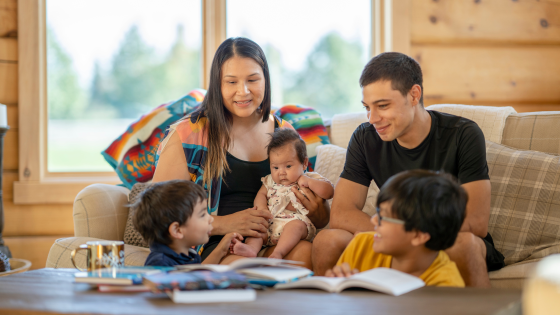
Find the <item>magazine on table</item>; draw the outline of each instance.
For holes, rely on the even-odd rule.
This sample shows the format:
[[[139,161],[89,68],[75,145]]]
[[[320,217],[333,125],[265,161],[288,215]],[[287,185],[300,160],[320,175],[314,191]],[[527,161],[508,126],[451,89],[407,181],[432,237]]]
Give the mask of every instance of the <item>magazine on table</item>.
[[[347,277],[334,278],[328,277],[311,277],[291,282],[278,284],[273,287],[276,289],[291,289],[310,288],[319,289],[333,293],[338,293],[349,288],[361,288],[381,292],[392,295],[397,296],[425,286],[425,283],[419,278],[403,272],[388,268],[377,268]]]
[[[250,286],[245,276],[234,272],[192,271],[194,272],[180,272],[161,273],[144,276],[143,284],[150,288],[154,292],[165,292],[175,303],[198,303],[221,302],[234,302],[251,301],[256,299],[256,293]]]
[[[106,268],[88,272],[78,272],[74,274],[74,280],[78,283],[101,284],[128,285],[137,285],[142,283],[143,276],[153,274],[171,271],[175,269],[174,267],[166,267],[144,266],[132,267],[124,266],[126,267],[112,268]]]

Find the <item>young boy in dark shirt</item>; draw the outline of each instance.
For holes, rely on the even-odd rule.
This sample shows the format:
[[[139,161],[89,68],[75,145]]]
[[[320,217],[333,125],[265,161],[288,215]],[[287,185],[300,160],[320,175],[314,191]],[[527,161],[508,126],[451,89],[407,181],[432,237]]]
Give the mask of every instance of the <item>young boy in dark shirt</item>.
[[[133,221],[135,227],[150,246],[150,253],[145,263],[146,266],[169,266],[201,263],[201,258],[192,247],[208,242],[212,227],[213,217],[208,214],[206,195],[203,189],[198,185],[190,181],[180,180],[174,180],[153,184],[142,193],[138,201],[133,206],[135,213]],[[204,260],[203,264],[218,264],[225,255],[230,252],[230,246],[233,239],[243,240],[242,236],[237,233],[226,234],[214,251]]]

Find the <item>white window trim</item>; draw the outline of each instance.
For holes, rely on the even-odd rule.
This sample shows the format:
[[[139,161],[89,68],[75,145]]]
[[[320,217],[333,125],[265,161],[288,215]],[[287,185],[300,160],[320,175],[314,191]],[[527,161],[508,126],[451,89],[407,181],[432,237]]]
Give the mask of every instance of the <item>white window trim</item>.
[[[79,192],[87,186],[96,183],[117,184],[121,182],[114,172],[89,172],[55,173],[47,171],[47,132],[46,63],[46,27],[45,0],[18,0],[18,33],[19,99],[18,103],[19,117],[19,181],[14,182],[14,204],[71,204]],[[372,16],[375,20],[372,24],[372,51],[375,54],[392,49],[406,53],[410,50],[409,11],[410,0],[372,0]],[[208,86],[210,68],[214,53],[221,42],[226,39],[226,0],[202,0],[203,32],[202,54],[204,87]]]

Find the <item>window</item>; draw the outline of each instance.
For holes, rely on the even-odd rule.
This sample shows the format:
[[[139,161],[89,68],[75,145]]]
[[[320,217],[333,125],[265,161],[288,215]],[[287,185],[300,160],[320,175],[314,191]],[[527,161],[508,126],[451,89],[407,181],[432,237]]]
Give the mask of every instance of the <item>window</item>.
[[[227,0],[227,37],[240,36],[251,38],[259,44],[265,52],[271,73],[272,101],[274,106],[282,106],[283,104],[294,103],[310,106],[318,110],[324,118],[330,118],[337,113],[358,111],[362,109],[361,100],[361,91],[358,83],[358,79],[365,64],[371,56],[371,0],[356,0],[343,2],[336,0],[270,0],[266,1],[254,0]]]
[[[19,181],[14,183],[14,204],[72,203],[78,192],[88,185],[95,183],[116,184],[120,182],[99,154],[126,127],[127,123],[150,108],[188,92],[192,86],[206,88],[211,61],[215,50],[227,36],[249,36],[264,48],[271,66],[274,104],[278,106],[290,102],[316,107],[327,117],[344,109],[359,110],[359,91],[350,93],[346,89],[356,89],[358,74],[352,79],[344,80],[339,68],[332,67],[335,84],[323,77],[333,62],[348,62],[343,58],[338,60],[334,49],[340,49],[359,60],[360,68],[371,54],[393,49],[407,53],[410,44],[409,9],[406,1],[378,0],[354,0],[350,2],[308,0],[304,1],[196,0],[122,0],[116,1],[18,0],[19,138]],[[183,71],[156,71],[165,68],[174,46],[182,41],[192,56],[181,61],[188,65],[189,78],[173,79]],[[135,41],[148,58],[147,67],[132,67],[130,58],[117,59],[127,39],[130,43]],[[168,83],[155,89],[135,90],[140,95],[123,95],[125,81],[132,89],[146,86],[146,73],[162,75]],[[113,70],[128,63],[125,80]],[[68,91],[49,85],[49,81],[61,82]],[[285,26],[295,22],[299,23],[299,28]],[[78,146],[91,151],[78,151]],[[157,27],[158,35],[151,34]],[[321,82],[314,87],[313,81]]]
[[[162,0],[157,2],[142,0],[98,0],[94,1],[48,0],[46,4],[47,90],[48,113],[47,168],[49,172],[78,172],[113,171],[100,153],[137,118],[159,104],[181,97],[189,91],[201,86],[202,13],[200,0]]]

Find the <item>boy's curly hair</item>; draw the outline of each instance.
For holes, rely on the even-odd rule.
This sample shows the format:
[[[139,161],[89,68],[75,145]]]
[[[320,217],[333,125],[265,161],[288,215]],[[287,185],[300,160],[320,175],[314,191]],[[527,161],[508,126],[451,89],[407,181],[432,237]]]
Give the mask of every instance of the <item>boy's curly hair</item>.
[[[148,244],[157,242],[168,245],[172,242],[169,232],[169,226],[174,222],[178,222],[181,226],[192,216],[195,206],[206,199],[206,193],[200,186],[190,181],[182,180],[173,180],[169,181],[156,183],[147,188],[139,197],[137,202],[133,204],[131,210],[135,211],[133,219],[134,226]]]

